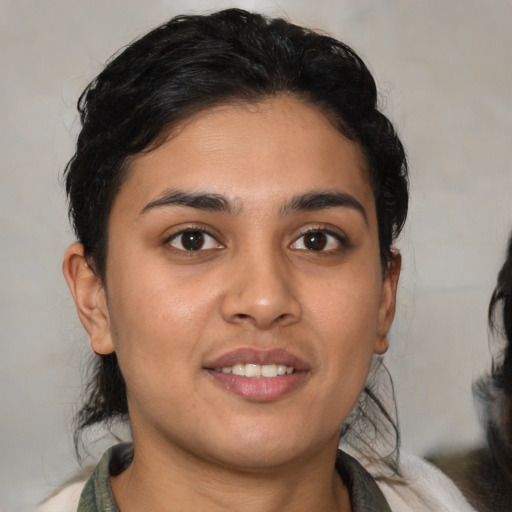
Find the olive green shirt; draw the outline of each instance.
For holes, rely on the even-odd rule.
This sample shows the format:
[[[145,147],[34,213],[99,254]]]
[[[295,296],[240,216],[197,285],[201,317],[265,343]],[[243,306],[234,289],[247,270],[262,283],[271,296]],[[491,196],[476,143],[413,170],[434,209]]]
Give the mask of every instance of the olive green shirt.
[[[131,462],[133,458],[133,447],[131,443],[122,443],[111,448],[104,454],[84,488],[80,498],[77,512],[119,512],[110,485],[110,477],[120,474]],[[349,490],[352,512],[391,512],[389,505],[372,476],[353,458],[339,450],[336,459],[336,469]]]

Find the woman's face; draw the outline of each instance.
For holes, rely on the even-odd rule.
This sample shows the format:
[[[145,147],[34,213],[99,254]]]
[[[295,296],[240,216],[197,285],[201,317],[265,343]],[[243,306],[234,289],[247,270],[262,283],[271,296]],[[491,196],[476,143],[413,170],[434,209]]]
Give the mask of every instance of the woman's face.
[[[386,335],[392,321],[398,265],[382,279],[374,198],[360,149],[336,130],[319,110],[292,97],[279,97],[249,105],[225,105],[202,113],[180,126],[162,146],[133,160],[110,214],[105,300],[97,299],[104,318],[87,326],[96,353],[116,352],[126,382],[130,417],[136,445],[184,452],[239,469],[270,467],[336,447],[340,426],[354,405],[364,385],[373,354],[387,350]]]

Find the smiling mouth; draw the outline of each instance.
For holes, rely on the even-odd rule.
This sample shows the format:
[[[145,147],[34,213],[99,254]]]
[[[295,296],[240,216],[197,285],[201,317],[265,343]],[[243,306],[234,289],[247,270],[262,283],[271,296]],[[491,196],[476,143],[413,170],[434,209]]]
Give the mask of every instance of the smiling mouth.
[[[288,366],[280,364],[268,364],[238,363],[231,366],[227,366],[220,368],[215,368],[214,371],[217,372],[250,378],[269,378],[269,379],[283,376],[293,374],[295,370],[293,366]]]
[[[212,379],[215,385],[250,402],[271,402],[283,399],[291,393],[306,384],[311,371],[311,366],[306,360],[286,350],[276,348],[268,350],[256,349],[250,346],[236,349],[205,361],[203,368]]]

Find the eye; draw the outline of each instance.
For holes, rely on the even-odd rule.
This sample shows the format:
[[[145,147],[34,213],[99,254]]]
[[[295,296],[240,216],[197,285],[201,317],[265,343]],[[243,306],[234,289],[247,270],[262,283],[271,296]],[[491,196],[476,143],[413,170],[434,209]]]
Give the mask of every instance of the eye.
[[[214,237],[203,230],[197,229],[186,229],[172,235],[166,242],[174,248],[183,251],[189,252],[213,249],[219,249],[224,247]]]
[[[307,232],[301,235],[291,246],[292,249],[309,251],[314,252],[319,252],[334,251],[345,245],[344,241],[340,235],[321,229],[315,229]]]

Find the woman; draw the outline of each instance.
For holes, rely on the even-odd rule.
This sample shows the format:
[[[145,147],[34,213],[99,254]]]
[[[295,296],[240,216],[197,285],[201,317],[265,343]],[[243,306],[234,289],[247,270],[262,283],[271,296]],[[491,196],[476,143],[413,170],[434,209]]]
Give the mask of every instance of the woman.
[[[405,222],[408,199],[407,167],[403,148],[389,120],[377,109],[376,84],[361,59],[344,44],[279,19],[271,20],[239,10],[226,10],[209,16],[176,17],[124,49],[87,88],[79,102],[83,125],[75,154],[65,171],[70,213],[78,240],[65,254],[63,270],[96,357],[96,368],[78,416],[78,432],[97,423],[128,419],[134,443],[114,446],[103,457],[86,484],[69,488],[46,506],[57,511],[56,501],[80,493],[78,511],[191,510],[390,511],[389,503],[401,503],[392,510],[463,510],[466,505],[450,484],[427,466],[416,464],[426,474],[418,488],[410,487],[392,455],[375,460],[376,440],[361,434],[361,421],[395,433],[395,425],[384,404],[366,384],[373,359],[387,351],[401,261],[392,244]],[[355,451],[366,464],[388,469],[381,490],[373,476],[337,446],[347,430],[358,433]],[[439,488],[425,499],[425,482],[439,482]],[[376,411],[354,406],[366,398]]]

